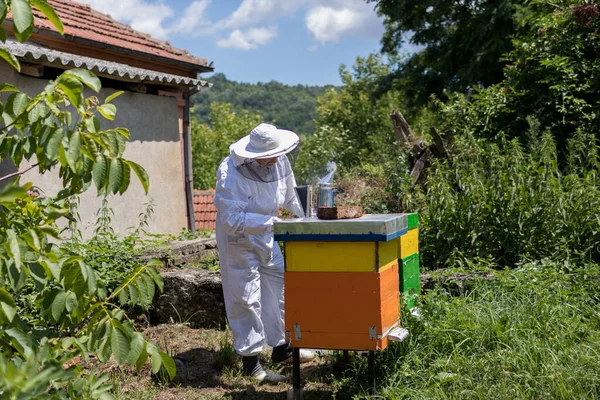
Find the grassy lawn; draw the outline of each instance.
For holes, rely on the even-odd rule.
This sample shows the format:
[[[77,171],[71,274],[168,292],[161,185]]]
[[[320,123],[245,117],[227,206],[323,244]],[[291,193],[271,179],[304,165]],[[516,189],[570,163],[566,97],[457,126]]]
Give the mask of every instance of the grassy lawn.
[[[424,294],[419,303],[420,318],[404,312],[405,323],[411,330],[411,337],[403,343],[394,344],[385,351],[377,354],[378,374],[378,398],[395,399],[591,399],[600,397],[600,267],[593,265],[578,267],[565,263],[539,262],[526,265],[516,270],[495,272],[495,278],[469,282],[453,289],[437,288]],[[179,325],[152,327],[146,333],[169,353],[182,361],[176,381],[168,384],[149,379],[149,370],[138,373],[127,370],[113,370],[118,397],[126,399],[284,399],[292,384],[256,385],[240,374],[239,361],[232,353],[230,336],[225,332],[216,330],[195,330]],[[366,398],[366,359],[356,352],[349,364],[343,364],[338,352],[303,367],[305,399],[327,399]],[[274,367],[291,377],[291,368]]]

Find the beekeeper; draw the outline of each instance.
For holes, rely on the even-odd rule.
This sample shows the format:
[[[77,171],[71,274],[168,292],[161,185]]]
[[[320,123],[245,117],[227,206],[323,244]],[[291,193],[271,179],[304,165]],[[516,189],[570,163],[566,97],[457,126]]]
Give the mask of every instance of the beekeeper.
[[[217,209],[216,234],[226,311],[234,342],[234,348],[242,357],[244,372],[260,381],[276,383],[288,378],[263,369],[257,357],[266,345],[273,347],[272,361],[278,363],[291,361],[292,351],[286,340],[284,322],[284,263],[281,251],[273,236],[273,224],[276,220],[280,206],[299,216],[305,216],[295,191],[295,180],[290,159],[299,142],[299,137],[292,131],[279,129],[272,125],[261,122],[246,136],[230,146],[230,155],[224,159],[218,169],[214,203]],[[314,355],[309,351],[301,350],[301,361],[310,360]]]

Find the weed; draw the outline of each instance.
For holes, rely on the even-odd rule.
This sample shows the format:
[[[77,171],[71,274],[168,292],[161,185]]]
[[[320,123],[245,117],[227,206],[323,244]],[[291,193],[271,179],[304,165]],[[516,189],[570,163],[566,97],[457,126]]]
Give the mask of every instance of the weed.
[[[237,361],[238,357],[233,347],[231,336],[231,332],[228,326],[221,336],[220,347],[214,354],[213,359],[213,367],[218,370],[223,371],[224,376],[225,375],[232,370]]]

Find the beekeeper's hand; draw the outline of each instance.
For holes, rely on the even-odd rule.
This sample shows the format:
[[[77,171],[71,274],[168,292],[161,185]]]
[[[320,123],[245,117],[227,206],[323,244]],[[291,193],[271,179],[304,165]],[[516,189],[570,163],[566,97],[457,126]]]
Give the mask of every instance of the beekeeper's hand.
[[[245,218],[245,230],[246,234],[258,234],[271,233],[273,230],[273,225],[275,221],[282,221],[277,217],[264,215],[260,214],[252,213],[246,213]]]

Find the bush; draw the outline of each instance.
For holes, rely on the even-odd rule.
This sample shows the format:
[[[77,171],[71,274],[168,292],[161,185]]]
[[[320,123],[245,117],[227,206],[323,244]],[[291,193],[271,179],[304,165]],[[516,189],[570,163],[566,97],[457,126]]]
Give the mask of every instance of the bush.
[[[529,144],[525,149],[517,139],[509,140],[501,136],[498,143],[475,138],[469,132],[457,138],[454,148],[447,159],[436,161],[429,172],[424,203],[413,202],[415,211],[419,207],[421,222],[421,249],[425,265],[431,268],[446,265],[453,257],[472,258],[492,258],[501,266],[514,266],[521,262],[549,257],[600,262],[600,191],[598,175],[600,171],[599,147],[594,135],[579,132],[568,143],[568,167],[563,171],[558,167],[556,146],[553,137],[548,133],[539,134],[536,120],[530,120],[531,126],[528,132]]]

